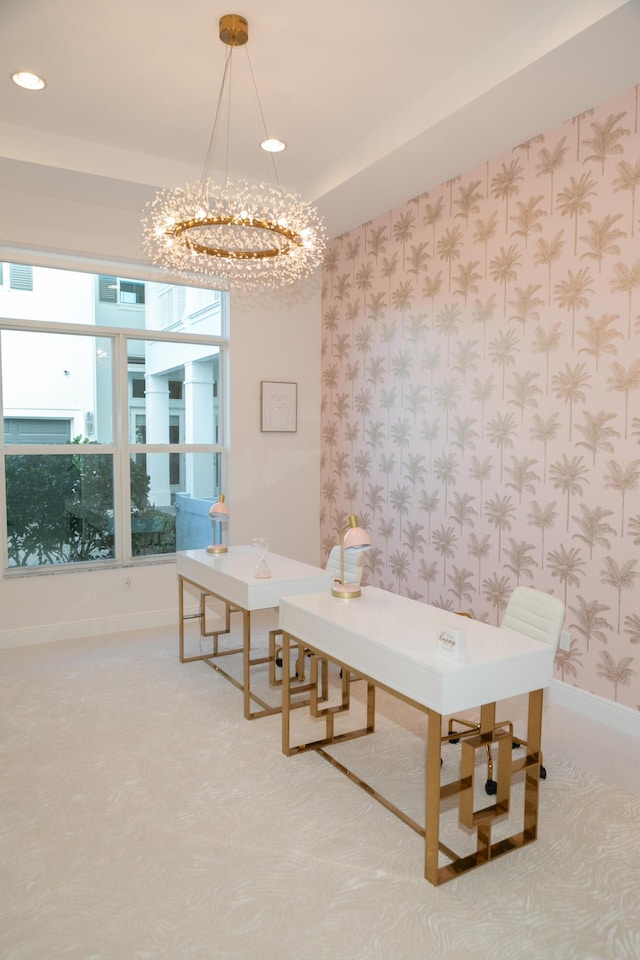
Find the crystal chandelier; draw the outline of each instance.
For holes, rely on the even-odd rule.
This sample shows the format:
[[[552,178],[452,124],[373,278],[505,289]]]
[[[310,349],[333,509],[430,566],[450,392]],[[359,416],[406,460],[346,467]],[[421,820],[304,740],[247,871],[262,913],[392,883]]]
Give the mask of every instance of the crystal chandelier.
[[[226,87],[230,87],[231,60],[234,49],[248,42],[248,21],[241,16],[231,13],[220,18],[220,39],[229,47],[208,151],[201,180],[173,189],[162,189],[146,206],[143,222],[143,249],[155,264],[190,280],[214,279],[233,288],[248,289],[259,287],[278,288],[308,276],[322,260],[326,239],[323,222],[316,209],[280,187],[272,156],[276,185],[229,179],[225,170],[224,182],[218,183],[209,175],[219,118]],[[262,111],[256,88],[256,96],[262,117]]]

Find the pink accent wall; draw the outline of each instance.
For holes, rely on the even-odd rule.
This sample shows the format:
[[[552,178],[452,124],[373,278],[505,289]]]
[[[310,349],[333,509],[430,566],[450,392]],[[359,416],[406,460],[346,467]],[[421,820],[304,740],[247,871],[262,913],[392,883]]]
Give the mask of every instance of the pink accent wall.
[[[577,687],[640,710],[640,150],[638,87],[339,237],[330,244],[323,272],[321,531],[325,556],[352,511],[375,539],[363,582],[498,623],[513,587],[521,583],[555,594],[565,602],[571,650],[557,653],[557,676]]]

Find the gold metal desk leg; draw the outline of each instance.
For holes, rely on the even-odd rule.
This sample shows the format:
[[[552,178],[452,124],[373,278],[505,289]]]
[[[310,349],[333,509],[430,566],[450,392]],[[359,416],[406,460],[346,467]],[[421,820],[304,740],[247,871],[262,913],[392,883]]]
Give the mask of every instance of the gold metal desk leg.
[[[236,608],[243,613],[243,644],[242,648],[243,664],[243,699],[244,717],[249,720],[264,716],[272,715],[281,712],[281,705],[272,706],[257,694],[251,692],[251,667],[261,664],[267,664],[270,668],[270,654],[265,657],[251,658],[251,612],[242,608]],[[259,709],[252,710],[252,703],[259,704]]]
[[[282,748],[284,755],[291,756],[290,743],[290,635],[283,631],[282,640],[283,644],[282,649],[282,685],[281,689],[282,697],[281,705],[282,711]]]
[[[251,635],[250,628],[250,612],[246,610],[242,610],[243,622],[243,683],[244,705],[244,715],[246,719],[251,719],[251,699],[250,678],[251,670],[250,639]]]
[[[524,823],[523,832],[526,840],[533,840],[537,838],[540,777],[542,716],[543,700],[543,689],[529,692],[528,705],[527,742],[527,759],[531,758],[534,762],[526,767],[524,809]]]
[[[179,613],[179,656],[180,662],[185,663],[184,650],[184,580],[182,576],[178,574],[178,591]]]
[[[218,669],[212,661],[220,656],[227,656],[240,653],[242,648],[232,649],[221,651],[217,648],[220,635],[229,634],[231,629],[230,620],[232,613],[240,612],[240,608],[214,593],[205,589],[200,585],[179,574],[178,577],[179,631],[179,654],[180,662],[187,663],[198,661],[203,661],[213,668]],[[185,656],[185,621],[198,619],[201,645],[203,637],[212,637],[212,651],[191,656]],[[205,604],[207,597],[212,597],[224,605],[225,625],[222,629],[207,631]],[[189,584],[199,591],[200,597],[199,609],[198,613],[186,614],[184,607],[184,587],[185,583]]]
[[[438,885],[438,866],[441,789],[441,743],[442,715],[428,709],[427,714],[426,784],[425,845],[425,878],[434,885]]]

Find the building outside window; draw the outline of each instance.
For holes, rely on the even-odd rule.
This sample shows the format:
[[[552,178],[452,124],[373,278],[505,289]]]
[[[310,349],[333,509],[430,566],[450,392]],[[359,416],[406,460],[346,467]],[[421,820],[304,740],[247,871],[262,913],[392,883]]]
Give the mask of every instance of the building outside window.
[[[54,269],[3,264],[3,277],[22,275],[25,286],[0,289],[0,396],[4,425],[0,455],[2,570],[23,572],[80,563],[113,564],[169,555],[180,549],[203,547],[210,542],[211,528],[207,510],[220,494],[225,470],[222,404],[227,298],[222,292]]]

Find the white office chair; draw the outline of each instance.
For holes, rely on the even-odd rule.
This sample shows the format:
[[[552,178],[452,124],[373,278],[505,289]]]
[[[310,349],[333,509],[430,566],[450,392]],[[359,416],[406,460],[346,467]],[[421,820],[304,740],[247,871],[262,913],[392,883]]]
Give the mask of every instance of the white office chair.
[[[346,583],[361,584],[365,561],[365,551],[346,549],[344,553],[344,579]],[[276,644],[276,638],[282,636],[282,632],[279,628],[270,631],[269,635],[270,655],[271,664],[270,681],[272,685],[279,685],[282,681],[276,678],[275,667],[282,667],[281,646]],[[335,580],[340,580],[341,574],[341,549],[339,545],[331,548],[325,567]],[[295,673],[290,679],[304,680],[305,672],[304,659],[306,652],[302,645],[298,645],[298,653],[296,661]]]
[[[551,595],[529,587],[519,586],[513,590],[502,620],[501,627],[549,644],[557,651],[566,608],[560,599]],[[481,728],[478,723],[459,718],[451,717],[448,724],[448,734],[442,738],[444,742],[456,743],[461,739],[476,733]],[[496,793],[497,785],[493,778],[493,762],[489,743],[487,746],[487,781],[484,789],[490,796]],[[526,742],[513,735],[513,725],[511,721],[504,721],[496,724],[496,729],[509,729],[514,747],[526,746]],[[541,762],[540,771],[540,779],[546,779],[546,771]],[[465,726],[465,731],[455,731],[454,724]]]

